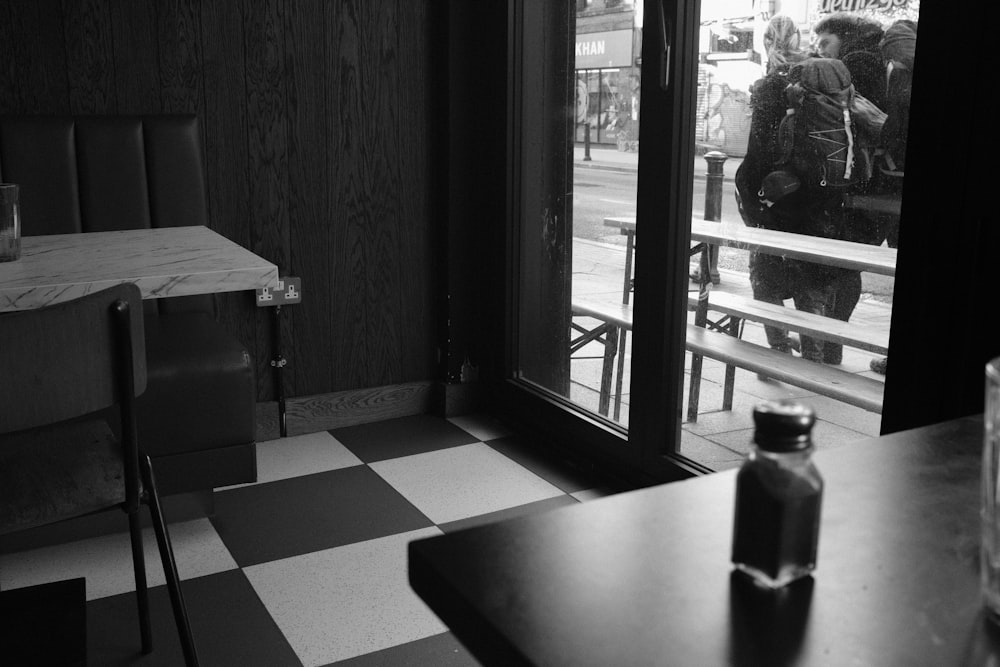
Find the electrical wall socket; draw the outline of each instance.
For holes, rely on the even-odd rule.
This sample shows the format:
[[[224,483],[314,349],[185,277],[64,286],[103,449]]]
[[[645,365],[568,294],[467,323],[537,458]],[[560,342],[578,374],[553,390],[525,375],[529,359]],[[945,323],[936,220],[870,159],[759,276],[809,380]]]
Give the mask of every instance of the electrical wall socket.
[[[295,304],[301,302],[301,279],[297,277],[284,277],[279,277],[276,289],[264,288],[256,290],[256,303],[257,307],[273,306]]]

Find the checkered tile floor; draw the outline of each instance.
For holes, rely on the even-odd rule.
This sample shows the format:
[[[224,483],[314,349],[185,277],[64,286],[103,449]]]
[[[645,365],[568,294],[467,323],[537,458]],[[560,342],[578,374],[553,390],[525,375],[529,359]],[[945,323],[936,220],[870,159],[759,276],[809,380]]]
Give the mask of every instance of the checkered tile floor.
[[[260,443],[258,449],[259,482],[216,490],[216,513],[212,518],[171,524],[170,529],[192,625],[203,665],[274,666],[290,665],[478,665],[411,589],[407,580],[406,545],[411,540],[499,519],[571,504],[614,492],[603,480],[540,451],[485,416],[444,419],[423,415]],[[182,665],[182,660],[153,537],[146,536],[155,648],[151,656],[139,656],[135,597],[127,532],[0,557],[0,588],[7,589],[81,576],[86,577],[89,664]]]

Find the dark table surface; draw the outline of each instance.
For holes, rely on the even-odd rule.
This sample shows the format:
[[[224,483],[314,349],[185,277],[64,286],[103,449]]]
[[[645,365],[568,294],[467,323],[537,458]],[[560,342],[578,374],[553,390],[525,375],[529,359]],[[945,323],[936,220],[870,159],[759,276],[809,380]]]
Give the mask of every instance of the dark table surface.
[[[979,485],[982,438],[982,417],[970,417],[819,452],[814,458],[825,481],[818,561],[815,574],[775,593],[763,593],[732,572],[730,559],[735,470],[622,494],[545,513],[416,541],[409,545],[409,576],[412,587],[483,664],[584,665],[971,665],[1000,664],[1000,634],[984,618],[978,589]]]

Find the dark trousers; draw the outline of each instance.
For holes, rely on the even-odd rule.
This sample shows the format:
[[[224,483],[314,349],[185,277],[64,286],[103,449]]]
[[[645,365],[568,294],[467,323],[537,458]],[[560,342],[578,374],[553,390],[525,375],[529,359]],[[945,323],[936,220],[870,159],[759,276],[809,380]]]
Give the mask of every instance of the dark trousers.
[[[793,296],[796,309],[844,321],[848,321],[860,299],[861,289],[861,277],[858,271],[828,267],[804,263],[797,263],[796,270],[790,273],[799,276]],[[812,361],[831,364],[840,364],[842,360],[843,346],[839,344],[821,340],[806,336],[801,336],[802,357]]]
[[[770,254],[754,252],[750,254],[749,263],[750,281],[754,298],[759,301],[779,305],[783,305],[784,300],[792,297],[792,291],[784,258]],[[792,347],[787,330],[766,324],[764,328],[767,341],[770,347],[781,352],[789,352]]]

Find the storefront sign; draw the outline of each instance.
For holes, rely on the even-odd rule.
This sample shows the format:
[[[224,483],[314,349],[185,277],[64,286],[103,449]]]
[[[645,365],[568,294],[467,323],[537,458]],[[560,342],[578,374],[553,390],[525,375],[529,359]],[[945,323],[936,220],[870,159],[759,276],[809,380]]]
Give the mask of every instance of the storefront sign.
[[[632,65],[632,30],[620,30],[616,31],[576,34],[575,55],[576,69],[596,69],[622,67],[628,67]]]
[[[908,4],[908,0],[820,0],[818,8],[818,11],[822,13],[846,11],[873,10],[885,10],[904,7]]]

